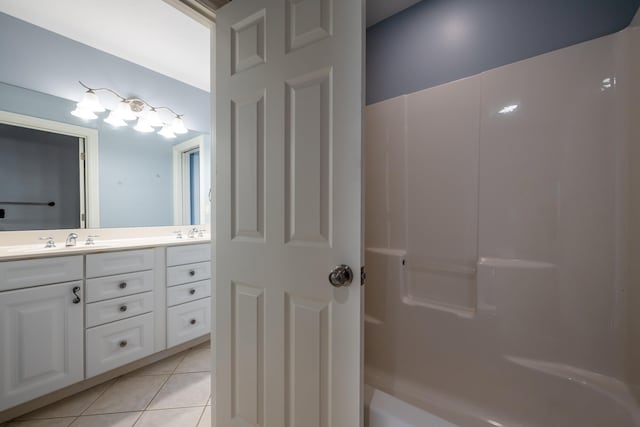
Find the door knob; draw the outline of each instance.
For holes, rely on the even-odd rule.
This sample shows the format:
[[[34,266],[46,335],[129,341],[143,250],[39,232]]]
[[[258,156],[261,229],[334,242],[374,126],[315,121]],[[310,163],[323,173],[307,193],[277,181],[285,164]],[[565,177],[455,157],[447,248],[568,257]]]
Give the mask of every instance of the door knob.
[[[353,279],[353,272],[348,265],[343,264],[335,267],[330,273],[328,279],[332,286],[337,287],[344,287],[348,286],[352,283]]]

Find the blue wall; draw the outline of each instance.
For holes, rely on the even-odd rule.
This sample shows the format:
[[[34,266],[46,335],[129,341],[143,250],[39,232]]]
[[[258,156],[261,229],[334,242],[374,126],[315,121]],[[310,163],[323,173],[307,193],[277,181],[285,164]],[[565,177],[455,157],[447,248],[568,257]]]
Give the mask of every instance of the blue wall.
[[[630,23],[640,4],[640,0],[425,0],[367,29],[366,93],[369,104],[473,75],[497,67],[609,34],[624,28]]]
[[[85,90],[77,83],[79,80],[92,87],[110,87],[125,97],[134,96],[140,97],[157,106],[168,106],[185,116],[185,121],[188,128],[200,132],[210,133],[210,97],[209,93],[127,61],[7,15],[0,12],[0,82],[6,83],[71,100],[78,100]],[[118,98],[100,93],[106,107],[109,100],[114,105]],[[145,34],[137,34],[140,38],[139,42],[144,43]]]
[[[100,120],[86,121],[72,116],[69,112],[76,106],[74,102],[57,97],[9,85],[0,83],[0,111],[6,111],[95,129],[99,130],[100,214],[102,227],[154,226],[170,225],[173,223],[172,176],[172,148],[174,144],[197,136],[192,132],[175,140],[168,140],[156,134],[142,134],[130,128],[114,128]]]

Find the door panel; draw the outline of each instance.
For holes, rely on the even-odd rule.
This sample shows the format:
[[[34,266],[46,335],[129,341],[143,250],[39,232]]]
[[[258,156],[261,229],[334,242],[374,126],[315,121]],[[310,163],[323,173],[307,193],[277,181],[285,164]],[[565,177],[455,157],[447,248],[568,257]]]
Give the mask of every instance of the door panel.
[[[265,117],[264,92],[262,91],[242,100],[232,100],[231,136],[232,196],[233,201],[232,228],[233,238],[264,239],[264,135]]]
[[[215,330],[216,372],[216,418],[218,426],[311,427],[361,426],[361,290],[358,278],[349,287],[333,288],[326,279],[333,266],[345,263],[356,272],[361,264],[361,153],[363,97],[363,0],[236,0],[218,11],[216,27],[216,155],[217,161]]]

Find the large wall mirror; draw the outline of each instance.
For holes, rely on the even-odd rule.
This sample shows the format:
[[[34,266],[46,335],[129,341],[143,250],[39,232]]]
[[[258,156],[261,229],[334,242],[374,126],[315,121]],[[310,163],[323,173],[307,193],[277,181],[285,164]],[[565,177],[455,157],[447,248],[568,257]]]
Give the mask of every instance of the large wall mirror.
[[[0,231],[109,227],[133,227],[210,224],[211,219],[211,146],[208,91],[197,88],[41,28],[4,13],[0,10],[0,116]],[[121,91],[123,95],[152,99],[154,104],[168,104],[184,115],[189,132],[168,140],[156,132],[140,133],[132,126],[114,127],[103,120],[120,99],[101,94],[101,101],[108,110],[95,120],[82,120],[70,114],[84,92],[77,80],[91,81],[94,86],[105,85]]]

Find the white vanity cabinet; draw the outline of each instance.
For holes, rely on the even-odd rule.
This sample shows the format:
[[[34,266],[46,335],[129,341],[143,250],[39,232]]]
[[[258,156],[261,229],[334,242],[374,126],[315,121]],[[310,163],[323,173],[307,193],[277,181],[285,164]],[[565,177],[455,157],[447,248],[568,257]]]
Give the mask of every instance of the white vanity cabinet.
[[[86,377],[92,377],[154,353],[154,298],[153,294],[154,284],[154,249],[149,249],[90,254],[86,256],[87,297],[86,312],[87,327],[86,332]]]
[[[71,256],[0,262],[0,411],[80,381],[84,378],[84,353],[83,278],[83,256]]]
[[[211,245],[207,243],[168,247],[166,255],[167,265],[167,346],[171,347],[190,340],[210,333],[211,279]]]

